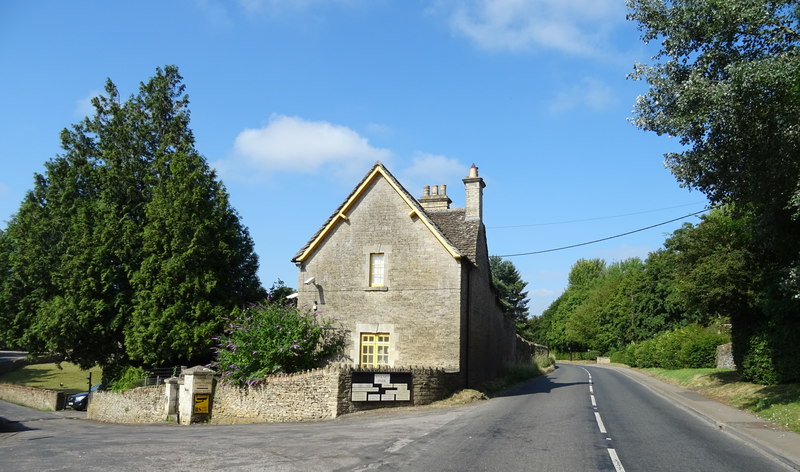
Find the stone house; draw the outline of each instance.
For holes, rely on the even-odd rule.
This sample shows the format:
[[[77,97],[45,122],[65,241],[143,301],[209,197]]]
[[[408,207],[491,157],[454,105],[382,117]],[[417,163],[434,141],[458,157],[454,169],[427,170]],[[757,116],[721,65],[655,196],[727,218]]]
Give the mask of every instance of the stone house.
[[[422,197],[415,199],[379,161],[371,169],[346,199],[293,259],[299,269],[298,307],[311,307],[325,316],[339,318],[346,333],[346,345],[341,362],[367,368],[431,367],[460,373],[460,384],[467,386],[476,385],[499,374],[504,365],[531,359],[531,345],[516,335],[513,321],[504,316],[491,282],[485,228],[482,220],[484,182],[474,164],[463,181],[466,194],[466,208],[451,208],[446,185],[425,186]]]

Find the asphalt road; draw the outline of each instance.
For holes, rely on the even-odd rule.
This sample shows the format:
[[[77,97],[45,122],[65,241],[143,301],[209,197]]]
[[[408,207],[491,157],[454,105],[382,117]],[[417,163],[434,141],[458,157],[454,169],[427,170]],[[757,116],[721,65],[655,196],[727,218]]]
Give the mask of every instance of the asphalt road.
[[[512,470],[561,471],[780,471],[788,468],[661,397],[616,370],[565,364],[550,375],[527,381],[505,395],[465,407],[446,409],[415,409],[352,415],[326,422],[222,426],[196,425],[189,427],[170,425],[110,425],[69,418],[69,413],[45,413],[0,402],[0,471],[62,470],[386,470],[423,471]]]
[[[4,351],[0,350],[0,363],[9,362],[19,359],[24,359],[28,352],[23,351]]]

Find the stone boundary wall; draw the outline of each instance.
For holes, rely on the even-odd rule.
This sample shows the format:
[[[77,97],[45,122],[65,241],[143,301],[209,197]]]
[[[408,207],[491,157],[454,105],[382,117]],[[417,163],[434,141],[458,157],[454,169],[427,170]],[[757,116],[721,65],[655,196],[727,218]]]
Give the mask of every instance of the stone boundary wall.
[[[320,369],[285,375],[269,376],[259,385],[242,387],[217,384],[212,402],[210,422],[226,424],[236,423],[281,422],[329,419],[337,416],[342,369],[335,367],[326,367]]]
[[[349,366],[341,366],[343,376],[341,377],[339,414],[393,407],[413,406],[426,405],[445,398],[463,387],[464,380],[461,372],[452,372],[436,368],[412,367],[405,368],[401,367],[387,368],[365,368]],[[411,401],[379,402],[351,402],[351,372],[371,372],[378,373],[411,372],[412,376],[412,388]]]
[[[737,369],[734,361],[732,347],[732,343],[729,343],[717,346],[716,353],[716,368],[720,368]]]
[[[266,377],[264,383],[250,387],[242,387],[216,384],[212,405],[210,422],[218,424],[307,421],[330,419],[349,413],[375,409],[428,404],[447,397],[462,386],[463,378],[460,372],[450,372],[440,369],[418,367],[362,369],[347,365],[336,365],[298,373]],[[352,372],[370,372],[379,373],[412,372],[412,402],[351,402],[351,376]]]
[[[0,384],[0,400],[21,405],[35,409],[55,411],[64,409],[66,398],[64,392],[10,384]]]
[[[158,423],[166,421],[165,408],[166,399],[165,386],[140,387],[122,392],[100,391],[93,392],[88,405],[87,414],[87,419],[105,422],[122,423]]]
[[[315,421],[329,419],[353,412],[383,408],[424,405],[446,398],[463,386],[463,374],[436,368],[410,367],[363,369],[347,365],[334,365],[318,369],[292,374],[269,376],[259,385],[242,387],[216,384],[210,409],[210,423],[224,424],[305,421]],[[141,387],[123,392],[95,391],[89,403],[87,418],[98,421],[121,423],[158,423],[166,421],[166,387],[162,385],[155,387]],[[379,373],[410,372],[412,376],[412,388],[411,401],[374,402],[351,402],[352,372],[370,372]]]

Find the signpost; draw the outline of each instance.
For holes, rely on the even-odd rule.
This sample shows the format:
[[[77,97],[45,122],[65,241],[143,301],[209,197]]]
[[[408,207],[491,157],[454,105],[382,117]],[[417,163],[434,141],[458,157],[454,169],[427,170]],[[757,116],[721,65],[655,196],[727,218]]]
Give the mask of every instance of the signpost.
[[[411,391],[413,390],[412,379],[412,374],[408,372],[378,373],[369,372],[353,372],[351,379],[351,401],[358,402],[384,402],[411,401]]]

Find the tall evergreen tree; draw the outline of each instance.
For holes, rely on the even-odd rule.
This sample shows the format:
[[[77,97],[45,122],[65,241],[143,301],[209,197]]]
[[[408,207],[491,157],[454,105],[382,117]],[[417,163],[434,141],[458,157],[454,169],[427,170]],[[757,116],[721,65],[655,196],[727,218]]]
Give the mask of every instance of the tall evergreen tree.
[[[256,278],[257,262],[250,237],[229,204],[226,192],[202,158],[195,152],[175,152],[158,158],[155,165],[161,169],[161,177],[153,189],[153,197],[146,207],[147,222],[143,234],[143,263],[133,280],[135,292],[134,313],[126,338],[126,344],[132,357],[150,365],[204,359],[212,342],[211,338],[220,330],[222,320],[232,309],[263,296]]]
[[[49,161],[0,240],[0,248],[8,253],[0,257],[0,307],[9,307],[3,316],[2,343],[14,336],[34,353],[57,354],[84,367],[103,365],[107,377],[113,377],[127,363],[156,364],[210,357],[207,351],[213,334],[220,330],[221,318],[236,307],[264,296],[256,276],[257,260],[249,234],[228,202],[227,192],[194,146],[194,138],[189,127],[188,101],[177,67],[167,66],[140,87],[137,94],[121,102],[116,86],[108,79],[104,95],[93,99],[95,114],[61,133],[64,154]]]
[[[492,281],[498,293],[498,297],[502,306],[504,313],[515,321],[516,325],[516,329],[518,333],[523,331],[526,325],[529,313],[528,306],[529,300],[527,297],[528,292],[524,290],[528,283],[523,281],[518,271],[512,262],[508,260],[504,260],[498,256],[490,256],[489,260],[492,277]]]

